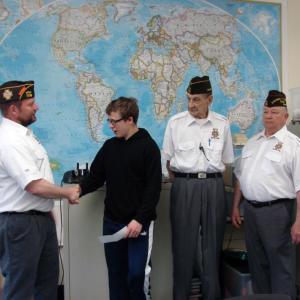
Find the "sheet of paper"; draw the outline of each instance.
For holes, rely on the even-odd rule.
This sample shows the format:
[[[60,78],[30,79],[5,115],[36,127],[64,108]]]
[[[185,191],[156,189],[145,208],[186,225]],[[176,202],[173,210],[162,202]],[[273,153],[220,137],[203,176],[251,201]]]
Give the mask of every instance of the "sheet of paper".
[[[126,226],[122,228],[122,229],[115,233],[111,235],[105,235],[99,236],[99,239],[101,243],[105,243],[116,242],[126,237],[127,231],[127,226]]]

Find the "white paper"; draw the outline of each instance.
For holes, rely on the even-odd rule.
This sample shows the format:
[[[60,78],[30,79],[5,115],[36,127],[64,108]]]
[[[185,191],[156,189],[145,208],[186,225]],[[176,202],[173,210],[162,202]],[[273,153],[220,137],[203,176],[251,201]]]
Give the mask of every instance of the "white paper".
[[[120,240],[125,238],[127,234],[127,226],[126,226],[122,228],[122,229],[115,233],[111,235],[105,235],[99,236],[99,239],[101,243],[105,243],[116,242]]]

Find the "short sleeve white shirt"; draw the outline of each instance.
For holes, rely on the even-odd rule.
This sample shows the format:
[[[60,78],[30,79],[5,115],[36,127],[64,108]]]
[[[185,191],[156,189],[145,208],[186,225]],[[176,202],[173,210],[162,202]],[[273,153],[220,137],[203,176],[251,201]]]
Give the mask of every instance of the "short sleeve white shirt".
[[[48,157],[46,151],[34,136],[31,130],[17,123],[3,117],[0,126],[0,212],[13,211],[26,211],[30,210],[49,211],[53,208],[53,200],[40,197],[33,195],[24,189],[32,181],[40,179],[45,179],[53,184],[53,178]]]
[[[214,112],[210,111],[207,118],[203,123],[200,119],[195,118],[187,111],[174,115],[170,120],[167,125],[164,137],[163,146],[163,154],[166,160],[170,161],[170,166],[171,170],[178,172],[190,173],[205,172],[211,173],[216,172],[223,172],[225,168],[225,164],[229,164],[233,162],[234,158],[232,141],[229,123],[227,119],[223,116]]]
[[[235,173],[240,182],[242,193],[246,199],[258,201],[268,201],[283,198],[288,198],[292,199],[296,197],[296,192],[300,190],[300,140],[298,137],[287,130],[286,125],[272,136],[266,137],[263,131],[251,138],[244,147],[240,158],[235,169]]]

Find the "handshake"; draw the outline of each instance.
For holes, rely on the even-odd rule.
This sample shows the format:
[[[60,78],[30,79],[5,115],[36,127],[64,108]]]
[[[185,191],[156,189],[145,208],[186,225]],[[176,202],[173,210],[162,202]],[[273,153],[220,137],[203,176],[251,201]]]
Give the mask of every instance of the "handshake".
[[[71,204],[79,204],[80,202],[79,197],[80,199],[81,189],[79,185],[80,184],[76,184],[76,185],[69,187],[64,187],[65,195],[64,195],[68,200],[70,205]]]

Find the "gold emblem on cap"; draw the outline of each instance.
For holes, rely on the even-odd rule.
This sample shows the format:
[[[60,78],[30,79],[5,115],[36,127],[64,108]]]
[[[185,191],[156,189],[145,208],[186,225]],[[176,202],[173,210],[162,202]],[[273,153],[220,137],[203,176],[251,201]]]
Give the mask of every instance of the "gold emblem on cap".
[[[213,128],[211,135],[211,138],[214,139],[219,139],[219,132],[218,128]]]
[[[32,91],[28,90],[30,91],[27,91],[25,92],[26,98],[32,98]]]
[[[3,98],[8,101],[9,100],[12,98],[13,94],[11,90],[9,89],[5,89],[3,93]]]
[[[286,100],[283,98],[278,98],[271,100],[272,105],[273,104],[277,102],[282,103],[280,104],[285,104]]]
[[[280,152],[283,146],[283,143],[282,142],[278,142],[274,147],[273,150],[279,151]]]

